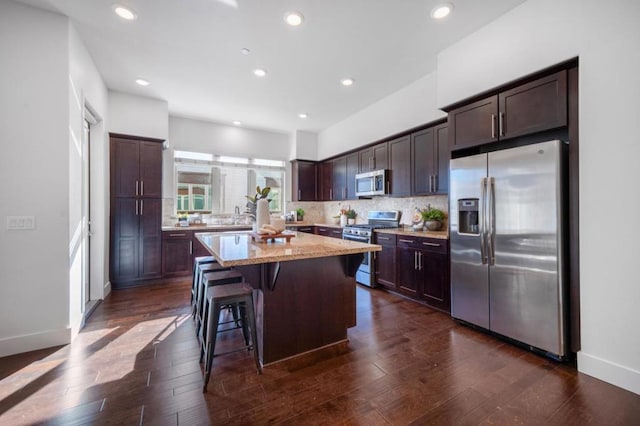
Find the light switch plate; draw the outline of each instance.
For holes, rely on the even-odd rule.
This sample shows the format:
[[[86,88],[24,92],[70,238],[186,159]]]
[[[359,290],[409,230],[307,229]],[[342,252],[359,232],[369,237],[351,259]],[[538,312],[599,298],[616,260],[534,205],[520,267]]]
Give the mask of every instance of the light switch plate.
[[[35,229],[35,216],[7,216],[7,221],[6,230],[24,230]]]

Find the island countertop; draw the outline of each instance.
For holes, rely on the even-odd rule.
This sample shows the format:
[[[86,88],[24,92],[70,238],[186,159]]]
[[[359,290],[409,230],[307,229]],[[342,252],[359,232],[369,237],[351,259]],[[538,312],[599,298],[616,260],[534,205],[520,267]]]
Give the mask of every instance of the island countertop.
[[[383,249],[378,245],[338,239],[305,233],[287,231],[295,236],[287,243],[284,239],[266,242],[257,242],[252,239],[251,233],[247,232],[229,233],[196,233],[196,237],[222,266],[233,266],[248,265],[336,256],[378,251]]]

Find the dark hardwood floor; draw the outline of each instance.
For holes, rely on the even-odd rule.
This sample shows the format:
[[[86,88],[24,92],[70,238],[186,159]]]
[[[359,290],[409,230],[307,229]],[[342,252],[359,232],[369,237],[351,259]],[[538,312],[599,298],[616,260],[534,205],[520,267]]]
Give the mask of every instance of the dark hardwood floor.
[[[640,397],[578,372],[572,367],[552,361],[455,323],[446,315],[397,296],[358,287],[358,326],[349,330],[349,347],[332,356],[310,357],[266,367],[262,375],[257,375],[250,353],[242,351],[215,359],[208,394],[202,394],[202,371],[198,362],[199,350],[189,312],[189,282],[177,282],[151,287],[115,291],[99,306],[73,344],[0,359],[0,425],[41,424],[181,424],[363,424],[433,424],[640,425]],[[223,333],[219,349],[242,341],[241,335]]]

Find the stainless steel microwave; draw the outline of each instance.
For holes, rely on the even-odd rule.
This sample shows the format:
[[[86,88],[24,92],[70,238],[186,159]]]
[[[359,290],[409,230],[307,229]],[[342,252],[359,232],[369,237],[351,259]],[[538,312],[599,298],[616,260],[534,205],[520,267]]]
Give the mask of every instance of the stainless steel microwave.
[[[367,197],[369,196],[384,195],[388,193],[388,188],[387,181],[388,171],[383,169],[355,175],[356,177],[356,196],[361,197],[359,196]]]

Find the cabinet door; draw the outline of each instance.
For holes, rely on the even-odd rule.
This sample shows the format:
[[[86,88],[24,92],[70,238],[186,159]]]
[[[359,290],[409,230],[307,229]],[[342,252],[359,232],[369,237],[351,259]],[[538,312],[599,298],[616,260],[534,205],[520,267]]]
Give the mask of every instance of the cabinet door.
[[[432,127],[415,133],[411,135],[412,155],[412,195],[427,195],[432,193],[434,187],[433,182],[435,178],[434,161],[434,133]]]
[[[346,199],[357,199],[356,192],[356,188],[355,177],[358,172],[358,153],[354,153],[346,156]]]
[[[567,86],[566,69],[557,73],[534,81],[504,92],[499,95],[499,136],[503,139],[520,136],[567,125]]]
[[[304,161],[292,161],[292,201],[316,201],[316,184],[317,178],[316,174],[317,168],[316,163]]]
[[[369,147],[358,152],[359,158],[359,172],[363,173],[368,172],[374,170],[374,157],[373,148]]]
[[[111,160],[110,164],[111,172],[111,193],[112,197],[138,197],[140,188],[139,175],[139,141],[128,139],[112,137],[110,146],[111,154]]]
[[[396,248],[395,244],[388,244],[386,240],[390,240],[393,238],[389,236],[381,236],[377,236],[376,243],[382,245],[382,251],[379,252],[375,252],[375,269],[376,283],[393,290],[396,290],[395,268],[396,260]]]
[[[397,289],[401,292],[413,297],[418,297],[418,283],[416,275],[417,273],[416,267],[417,263],[417,252],[415,249],[404,247],[397,247],[396,251],[397,255]]]
[[[140,222],[140,239],[139,266],[139,278],[152,278],[161,276],[162,268],[162,252],[161,229],[162,212],[161,209],[161,199],[140,199],[140,206],[139,214]]]
[[[137,279],[138,274],[139,232],[139,217],[138,213],[139,201],[134,198],[112,198],[112,223],[111,231],[110,280],[114,282]]]
[[[410,195],[411,189],[411,145],[409,136],[405,136],[389,142],[390,187],[390,195],[397,196],[406,196]]]
[[[421,263],[423,276],[422,279],[422,298],[430,305],[434,307],[450,313],[450,285],[448,275],[448,267],[447,256],[442,254],[433,253],[426,251],[421,251]]]
[[[169,232],[163,232],[162,239],[162,270],[164,276],[175,276],[188,275],[192,273],[192,247],[192,233],[187,231],[181,232]]]
[[[388,158],[388,143],[384,142],[379,144],[372,147],[374,160],[373,163],[373,170],[389,169]]]
[[[140,172],[140,196],[146,198],[162,198],[162,145],[157,142],[150,142],[144,141],[140,143],[140,164],[139,168]]]
[[[333,198],[333,162],[329,161],[326,161],[320,164],[320,201],[331,201]]]
[[[341,157],[333,160],[333,179],[332,186],[333,190],[332,192],[333,200],[344,200],[346,197],[347,164],[346,157]]]
[[[493,142],[498,140],[497,125],[498,103],[498,96],[493,96],[458,108],[449,112],[448,118],[449,126],[449,141],[450,149],[453,150],[475,146],[486,143]]]
[[[195,233],[193,233],[192,242],[192,246],[193,258],[204,256],[211,256],[210,252],[206,249],[204,245],[195,237]],[[193,268],[193,265],[191,265],[191,268]]]
[[[440,194],[444,194],[448,193],[449,187],[449,173],[450,151],[448,143],[448,125],[447,123],[434,127],[434,160],[435,158],[434,169],[436,173],[434,183],[434,191]]]

